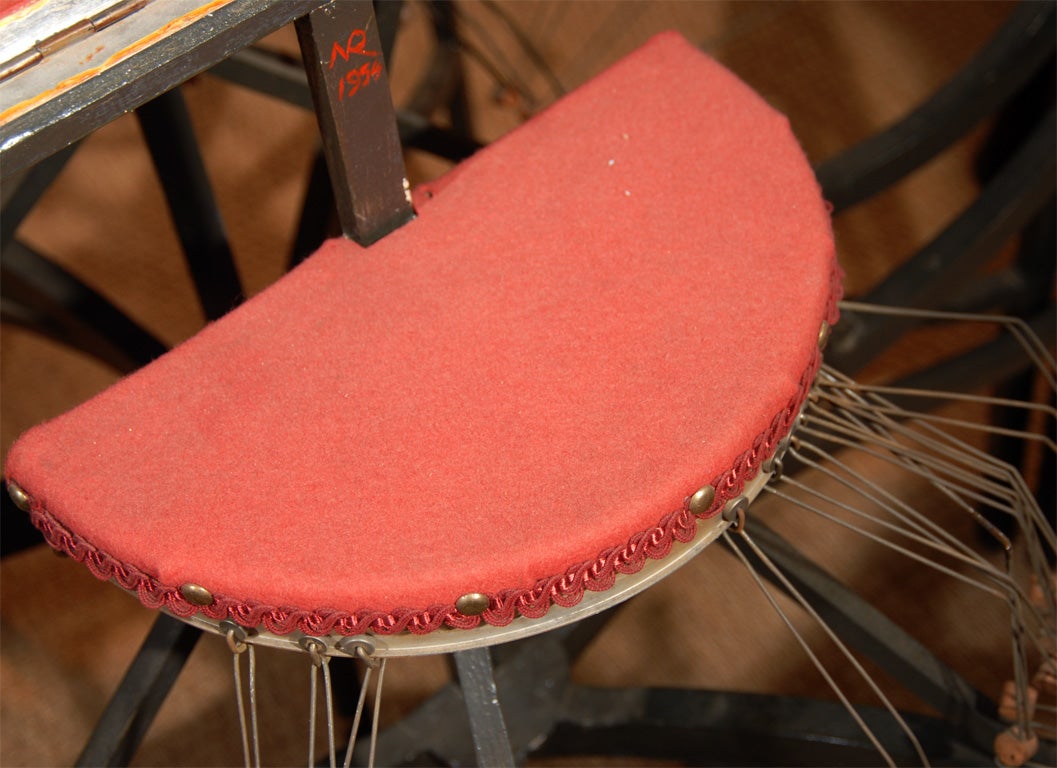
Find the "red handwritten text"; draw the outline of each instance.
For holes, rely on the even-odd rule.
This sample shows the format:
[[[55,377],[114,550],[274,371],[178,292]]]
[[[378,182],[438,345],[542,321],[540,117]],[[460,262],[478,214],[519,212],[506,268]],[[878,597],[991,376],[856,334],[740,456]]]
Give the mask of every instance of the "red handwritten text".
[[[377,51],[366,49],[367,37],[366,31],[361,28],[352,31],[344,45],[337,42],[333,43],[328,69],[333,70],[339,58],[351,67],[338,79],[338,100],[342,100],[347,96],[351,97],[363,87],[374,81],[378,81],[381,77],[383,70],[382,60]],[[361,64],[356,61],[360,57],[371,59]]]

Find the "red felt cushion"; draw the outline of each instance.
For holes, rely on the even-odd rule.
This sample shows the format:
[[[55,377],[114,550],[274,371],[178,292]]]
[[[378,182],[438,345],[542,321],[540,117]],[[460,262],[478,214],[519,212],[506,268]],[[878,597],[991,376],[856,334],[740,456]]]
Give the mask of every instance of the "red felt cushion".
[[[707,482],[720,489],[713,512],[740,488],[788,427],[818,364],[819,323],[836,321],[837,270],[826,205],[786,121],[736,78],[675,35],[664,35],[468,162],[423,194],[418,219],[369,248],[332,240],[294,272],[182,346],[79,408],[26,434],[10,452],[6,473],[32,497],[34,519],[54,543],[157,606],[185,615],[196,610],[178,591],[187,581],[207,587],[217,599],[202,612],[284,632],[419,631],[478,623],[453,608],[460,594],[480,591],[493,598],[483,620],[498,624],[609,585],[617,571],[633,571],[695,532],[686,498]]]

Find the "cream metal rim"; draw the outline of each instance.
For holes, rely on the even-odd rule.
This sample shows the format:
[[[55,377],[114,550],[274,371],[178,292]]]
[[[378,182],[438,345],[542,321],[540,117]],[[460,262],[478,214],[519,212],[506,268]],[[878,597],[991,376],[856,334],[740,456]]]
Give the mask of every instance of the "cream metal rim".
[[[318,653],[333,656],[356,656],[360,648],[365,656],[378,657],[422,656],[468,650],[522,639],[582,620],[625,601],[659,581],[687,563],[732,525],[721,513],[711,518],[697,520],[698,531],[690,543],[674,542],[671,553],[661,560],[649,560],[638,573],[618,575],[614,586],[603,592],[586,592],[580,602],[573,607],[552,606],[544,617],[538,619],[519,617],[506,626],[482,625],[473,629],[440,629],[424,635],[416,635],[408,632],[392,635],[367,634],[354,636],[307,636],[300,632],[278,635],[267,631],[244,628],[236,632],[238,640],[256,645],[304,652],[303,639],[311,637]],[[223,636],[235,625],[231,622],[214,620],[198,614],[178,619],[206,631]],[[743,500],[751,504],[774,474],[762,469],[753,479],[747,482],[741,496],[732,501]]]

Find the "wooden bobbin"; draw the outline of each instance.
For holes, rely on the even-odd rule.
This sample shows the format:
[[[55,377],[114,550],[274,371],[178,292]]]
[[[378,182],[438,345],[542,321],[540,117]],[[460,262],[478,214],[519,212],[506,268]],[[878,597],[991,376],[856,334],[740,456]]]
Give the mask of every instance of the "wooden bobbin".
[[[1057,696],[1057,658],[1051,657],[1041,664],[1033,680],[1033,687],[1043,692],[1049,696]]]
[[[1031,574],[1030,578],[1029,597],[1030,602],[1037,608],[1042,609],[1046,607],[1047,600],[1046,595],[1042,587],[1036,574]],[[1057,569],[1051,574],[1052,582],[1052,589],[1053,593],[1057,593]]]
[[[999,716],[1006,721],[1013,722],[1018,720],[1016,683],[1008,679],[1004,684],[998,707]],[[1028,686],[1025,691],[1027,708],[1026,715],[1029,721],[1034,718],[1039,693],[1037,688],[1033,686]]]
[[[999,764],[1005,766],[1020,767],[1034,756],[1038,748],[1038,737],[1032,732],[1023,737],[1017,727],[1012,727],[996,735],[994,743],[994,749],[996,758]]]

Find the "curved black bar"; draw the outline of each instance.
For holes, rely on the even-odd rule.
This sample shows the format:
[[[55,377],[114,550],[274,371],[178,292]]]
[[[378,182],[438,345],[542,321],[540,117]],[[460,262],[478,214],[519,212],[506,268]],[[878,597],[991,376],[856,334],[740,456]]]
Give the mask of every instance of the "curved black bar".
[[[695,766],[878,766],[878,754],[840,702],[748,693],[672,688],[637,688],[609,689],[572,686],[567,693],[554,733],[533,756],[602,755],[672,760]],[[950,727],[940,719],[905,712],[904,716],[933,765],[989,765],[994,757],[951,739]],[[898,730],[888,712],[879,707],[857,707],[857,711],[899,765],[917,765],[918,760],[909,740]]]
[[[3,300],[2,309],[3,319],[42,334],[68,346],[93,356],[123,373],[131,372],[166,352],[167,346],[118,309],[107,299],[84,284],[75,277],[16,240],[4,251],[0,284]]]
[[[975,276],[975,271],[1030,222],[1052,197],[1057,171],[1053,139],[1057,126],[1057,119],[1052,108],[1025,144],[971,205],[951,224],[907,262],[893,272],[862,300],[875,304],[921,308],[935,308],[943,304],[945,297],[958,292]],[[853,375],[918,321],[914,319],[878,316],[853,317],[838,325],[827,351],[827,359],[841,370]]]
[[[1057,7],[1054,3],[1025,1],[1020,5],[992,41],[965,67],[935,94],[890,128],[867,139],[819,165],[815,170],[824,194],[837,213],[876,194],[922,165],[964,134],[986,116],[995,112],[1021,89],[1055,49],[1055,22]]]

